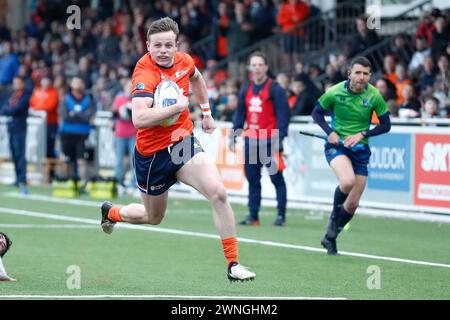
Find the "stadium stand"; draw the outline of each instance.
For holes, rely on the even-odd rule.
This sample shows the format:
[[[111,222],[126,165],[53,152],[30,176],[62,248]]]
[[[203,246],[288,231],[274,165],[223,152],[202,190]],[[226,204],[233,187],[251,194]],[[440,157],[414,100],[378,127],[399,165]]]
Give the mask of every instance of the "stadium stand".
[[[0,88],[1,100],[5,100],[10,86],[5,64],[17,64],[15,72],[26,77],[28,88],[38,88],[42,77],[50,76],[61,100],[68,90],[68,83],[73,76],[80,76],[86,84],[87,93],[94,99],[97,112],[112,114],[112,101],[120,92],[124,81],[131,75],[136,61],[146,51],[145,40],[147,27],[152,20],[168,14],[181,25],[180,48],[191,53],[208,83],[208,89],[213,115],[218,119],[229,121],[235,107],[236,94],[247,77],[244,56],[257,49],[268,53],[272,75],[284,74],[293,113],[292,122],[298,121],[297,115],[308,115],[316,97],[330,86],[346,78],[345,67],[352,49],[349,43],[358,36],[355,20],[361,20],[364,7],[362,2],[338,1],[334,8],[321,11],[314,1],[307,1],[309,14],[306,20],[293,28],[303,30],[302,43],[293,42],[293,50],[301,53],[294,65],[283,64],[281,57],[285,35],[276,23],[282,1],[244,1],[237,8],[231,0],[211,1],[177,0],[165,1],[105,1],[80,1],[82,28],[68,32],[65,23],[68,15],[64,10],[70,2],[37,1],[32,9],[23,9],[23,14],[30,14],[21,27],[13,28],[5,22],[5,17],[0,17],[1,45],[0,62],[0,79],[5,79]],[[397,97],[403,94],[396,68],[412,87],[415,99],[420,105],[416,119],[435,118],[445,119],[450,116],[449,77],[448,64],[450,52],[449,37],[450,19],[448,11],[431,8],[431,0],[426,0],[381,21],[382,28],[377,31],[379,40],[373,45],[353,52],[370,58],[376,70],[373,80],[390,79],[388,85]],[[425,100],[436,99],[438,107],[436,112],[424,113]],[[40,167],[51,168],[62,160],[41,160]],[[193,121],[201,118],[194,100],[190,108]],[[94,144],[104,132],[94,131],[90,140]],[[392,104],[392,111],[405,107],[400,100]],[[392,70],[386,70],[386,60],[388,56],[393,58]],[[56,158],[61,159],[60,143],[56,140]],[[400,65],[404,65],[407,71],[402,73]],[[12,48],[8,56],[6,47]],[[7,157],[7,152],[3,152],[0,156]],[[391,112],[395,117],[399,112]],[[45,181],[50,181],[46,174]]]

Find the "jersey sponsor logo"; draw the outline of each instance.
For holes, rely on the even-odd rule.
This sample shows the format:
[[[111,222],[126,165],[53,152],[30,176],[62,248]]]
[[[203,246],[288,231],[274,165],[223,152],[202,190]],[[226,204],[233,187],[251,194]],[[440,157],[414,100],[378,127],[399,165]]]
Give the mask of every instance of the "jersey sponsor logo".
[[[369,99],[366,98],[362,100],[362,102],[363,106],[367,108],[369,105]]]
[[[153,191],[159,190],[160,189],[164,187],[165,186],[165,182],[164,184],[162,184],[154,186],[150,186],[150,190]]]
[[[145,89],[145,87],[144,83],[138,83],[137,85],[136,83],[135,89],[137,90],[141,90]]]
[[[258,112],[258,113],[262,112],[262,102],[261,98],[256,96],[257,97],[252,97],[250,100],[249,112]]]
[[[181,71],[176,71],[175,73],[175,77],[178,78],[184,75],[189,71],[187,70],[179,70]]]

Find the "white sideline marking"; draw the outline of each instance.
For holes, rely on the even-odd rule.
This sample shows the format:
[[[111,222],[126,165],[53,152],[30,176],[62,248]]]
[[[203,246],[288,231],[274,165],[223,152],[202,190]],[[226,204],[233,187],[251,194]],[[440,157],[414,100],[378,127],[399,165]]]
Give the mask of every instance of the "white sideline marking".
[[[232,299],[241,300],[346,300],[346,298],[338,297],[293,297],[291,296],[279,297],[261,296],[263,297],[255,296],[208,296],[200,295],[202,296],[179,295],[72,295],[59,295],[61,296],[53,295],[0,295],[0,299],[9,298],[15,299],[19,298],[30,299],[94,299],[117,298],[140,299],[202,299],[206,300],[211,299],[228,300]]]
[[[100,207],[102,203],[102,202],[91,201],[89,200],[72,199],[66,198],[62,198],[50,196],[31,194],[24,195],[16,192],[6,192],[2,194],[6,197],[16,198],[28,200],[34,200],[51,202],[56,203],[60,203],[76,205],[82,205],[92,207]]]
[[[421,213],[414,213],[403,211],[391,211],[387,212],[386,210],[373,208],[365,208],[363,207],[358,209],[358,214],[363,216],[374,217],[379,217],[411,221],[416,221],[436,223],[450,223],[450,215],[444,214],[445,215]],[[71,199],[50,196],[31,194],[25,195],[15,192],[5,192],[2,194],[6,197],[49,202],[77,205],[83,205],[91,207],[97,207],[101,205],[101,202],[87,200]],[[305,216],[306,220],[316,219],[318,220],[323,219],[323,211],[328,213],[331,209],[331,204],[305,203],[307,204],[296,205],[292,205],[292,208],[308,210],[319,210],[319,215],[314,215]],[[176,199],[202,200],[204,196],[197,196],[193,194],[188,194],[181,192],[174,191],[170,194]],[[183,210],[184,214],[199,213],[211,214],[211,210],[200,210]],[[229,199],[236,203],[246,204],[247,198],[242,198],[234,196],[230,196]],[[270,216],[274,213],[263,210],[260,213],[261,216]],[[262,205],[273,205],[273,200],[263,200]]]
[[[76,222],[99,225],[99,220],[52,214],[31,211],[0,207],[0,213],[28,216],[40,218]],[[115,227],[130,229],[150,231],[154,232],[184,235],[207,238],[219,239],[218,235],[196,232],[150,226],[136,225],[123,223]],[[359,257],[377,260],[382,260],[409,264],[439,267],[450,268],[449,264],[438,263],[416,260],[404,259],[392,257],[380,256],[342,251],[339,251],[340,255]],[[324,249],[306,246],[259,240],[238,237],[238,241],[242,243],[250,243],[269,246],[296,249],[315,252],[327,252]]]
[[[82,224],[0,224],[0,228],[26,228],[37,229],[41,228],[50,229],[61,229],[66,228],[71,229],[69,228],[86,229],[96,229],[99,227],[98,226]]]

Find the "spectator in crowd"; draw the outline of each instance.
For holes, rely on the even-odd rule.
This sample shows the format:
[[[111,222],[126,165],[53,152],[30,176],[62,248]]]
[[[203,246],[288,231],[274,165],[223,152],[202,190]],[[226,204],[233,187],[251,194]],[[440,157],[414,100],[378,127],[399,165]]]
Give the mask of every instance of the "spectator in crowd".
[[[129,187],[134,189],[136,184],[134,174],[134,170],[132,170],[131,161],[133,155],[136,139],[136,135],[137,131],[132,122],[131,113],[131,79],[126,79],[123,85],[123,90],[115,98],[113,104],[114,117],[115,149],[116,163],[115,170],[115,174],[118,184],[119,194],[122,194],[125,189]],[[129,171],[131,184],[127,185],[125,182],[126,172]]]
[[[342,73],[341,67],[338,61],[338,59],[335,55],[331,55],[329,63],[326,65],[325,74],[326,78],[324,79],[333,83],[337,83],[344,80],[346,79]]]
[[[429,119],[432,118],[439,118],[439,102],[437,98],[433,97],[427,97],[424,102],[423,107],[421,110],[421,116],[423,120]]]
[[[250,5],[249,10],[250,21],[253,27],[251,35],[252,42],[255,43],[264,39],[272,35],[274,30],[276,27],[276,18],[277,12],[276,7],[272,0],[253,0]]]
[[[395,67],[395,77],[396,79],[394,83],[397,89],[397,104],[400,105],[404,103],[405,99],[403,95],[403,90],[405,86],[412,83],[413,82],[409,79],[407,74],[405,65],[401,63],[397,63]]]
[[[3,53],[0,59],[0,90],[5,87],[12,84],[13,78],[18,74],[20,63],[16,54],[12,48],[12,43],[9,41],[4,41],[1,50]]]
[[[235,136],[240,133],[238,129],[243,129],[246,122],[244,134],[245,152],[245,174],[249,184],[249,199],[248,203],[249,215],[239,224],[256,226],[260,224],[259,219],[259,212],[261,204],[261,171],[263,166],[268,167],[270,177],[276,192],[278,215],[273,225],[284,226],[286,219],[286,212],[287,194],[285,181],[283,175],[284,165],[282,157],[282,142],[288,133],[287,129],[289,121],[289,108],[286,94],[283,88],[268,76],[269,68],[267,58],[263,52],[253,52],[249,58],[249,69],[251,73],[251,81],[242,87],[239,97],[238,107],[233,117],[233,135],[230,141],[230,149],[235,150]]]
[[[312,64],[309,68],[308,72],[308,76],[311,81],[312,81],[317,88],[321,88],[321,83],[319,79],[319,78],[322,73],[322,71],[319,65],[315,64]]]
[[[12,242],[8,236],[4,233],[0,231],[0,281],[15,281],[17,280],[9,276],[8,275],[4,267],[3,262],[2,260],[4,256],[10,248],[12,244]]]
[[[367,28],[367,24],[368,16],[364,15],[357,18],[355,24],[356,22],[356,27],[357,33],[352,41],[351,48],[348,57],[350,58],[362,52],[368,48],[378,43],[379,42],[379,38],[375,30]]]
[[[432,42],[432,32],[435,28],[433,17],[429,11],[423,11],[420,16],[420,20],[419,25],[416,31],[416,37],[418,38],[422,37],[426,39],[428,46],[431,46]]]
[[[112,33],[111,26],[110,24],[105,22],[103,25],[102,34],[100,41],[97,48],[97,52],[99,60],[105,63],[114,64],[121,59],[121,52],[118,37]]]
[[[61,121],[60,130],[60,137],[62,152],[69,160],[72,166],[72,171],[71,178],[77,180],[81,180],[81,189],[87,184],[88,178],[87,157],[85,144],[90,133],[91,127],[90,122],[95,111],[93,98],[86,93],[83,79],[77,77],[73,77],[70,83],[70,92],[64,96],[60,110]]]
[[[438,72],[434,86],[434,96],[440,101],[439,108],[439,113],[441,117],[450,117],[450,80],[449,57],[445,54],[441,54],[438,59]]]
[[[382,78],[382,79],[377,80],[375,86],[378,90],[382,96],[386,103],[389,109],[391,116],[396,117],[398,117],[398,111],[399,107],[396,102],[397,97],[396,92],[396,88],[394,84],[387,79]]]
[[[428,89],[426,88],[433,88],[436,78],[437,72],[433,58],[430,56],[428,56],[424,58],[424,62],[422,70],[420,74],[419,73],[418,85],[421,93]]]
[[[242,2],[236,2],[234,5],[234,14],[229,14],[228,25],[225,30],[226,30],[227,47],[229,54],[235,53],[251,44],[251,33],[253,29],[247,9],[247,8]],[[229,67],[231,79],[240,79],[244,78],[245,70],[245,65],[237,61],[231,61]]]
[[[290,81],[289,77],[286,73],[282,73],[282,72],[277,74],[276,79],[277,83],[284,89],[287,95],[288,97],[289,95],[289,85]]]
[[[298,115],[302,116],[306,115],[310,115],[314,107],[317,100],[321,94],[320,90],[319,90],[307,75],[301,75],[297,76],[293,83],[296,83],[297,89],[297,96],[291,112],[292,116]]]
[[[450,32],[447,19],[445,16],[438,16],[435,21],[435,28],[432,32],[431,54],[435,59],[445,52],[449,42],[450,42]]]
[[[79,59],[78,66],[77,75],[81,78],[82,78],[86,86],[86,90],[91,88],[93,84],[92,77],[92,73],[90,61],[89,57],[86,55],[87,56],[83,56]]]
[[[417,99],[414,88],[412,84],[407,84],[403,87],[402,94],[404,99],[402,104],[399,107],[398,113],[400,118],[416,118],[420,117],[421,111],[421,102]]]
[[[47,145],[46,158],[55,158],[55,144],[58,128],[58,118],[59,96],[57,89],[53,87],[51,78],[47,75],[43,75],[40,81],[40,86],[34,89],[30,99],[30,109],[33,110],[46,112],[47,129]]]
[[[397,80],[397,76],[395,72],[396,63],[396,59],[395,57],[391,52],[384,57],[383,62],[383,78],[387,79],[391,82],[395,84]]]
[[[398,61],[406,65],[409,63],[412,57],[413,53],[413,49],[412,49],[408,35],[402,33],[395,36],[392,51],[392,53],[397,57]]]
[[[277,18],[277,23],[281,28],[283,35],[283,40],[284,62],[288,65],[293,66],[299,59],[299,54],[303,49],[305,32],[304,28],[299,27],[302,23],[306,21],[309,15],[309,7],[303,0],[286,0],[280,6]]]
[[[411,59],[409,62],[409,68],[408,66],[409,71],[414,72],[412,73],[417,73],[424,64],[425,60],[426,57],[430,56],[431,52],[430,48],[428,48],[427,40],[423,37],[417,37],[415,41],[415,50]]]
[[[26,144],[27,122],[30,94],[25,87],[25,80],[18,76],[13,77],[13,91],[6,103],[4,103],[0,110],[0,115],[10,116],[11,118],[7,125],[8,129],[10,153],[14,164],[16,179],[14,185],[20,188],[22,193],[26,194],[28,193],[27,182],[27,165],[25,156]]]

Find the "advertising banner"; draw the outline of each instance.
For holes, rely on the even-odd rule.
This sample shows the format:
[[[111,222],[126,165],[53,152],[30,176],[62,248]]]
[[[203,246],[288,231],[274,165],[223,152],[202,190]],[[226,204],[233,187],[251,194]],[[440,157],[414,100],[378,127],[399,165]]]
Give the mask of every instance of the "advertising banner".
[[[372,153],[369,166],[368,189],[388,190],[410,192],[410,183],[411,139],[411,134],[402,134],[390,133],[389,136],[378,136],[370,138],[370,148]]]
[[[415,155],[416,159],[415,170],[414,199],[414,204],[421,205],[434,206],[450,208],[450,135],[436,134],[416,134],[416,151]]]

